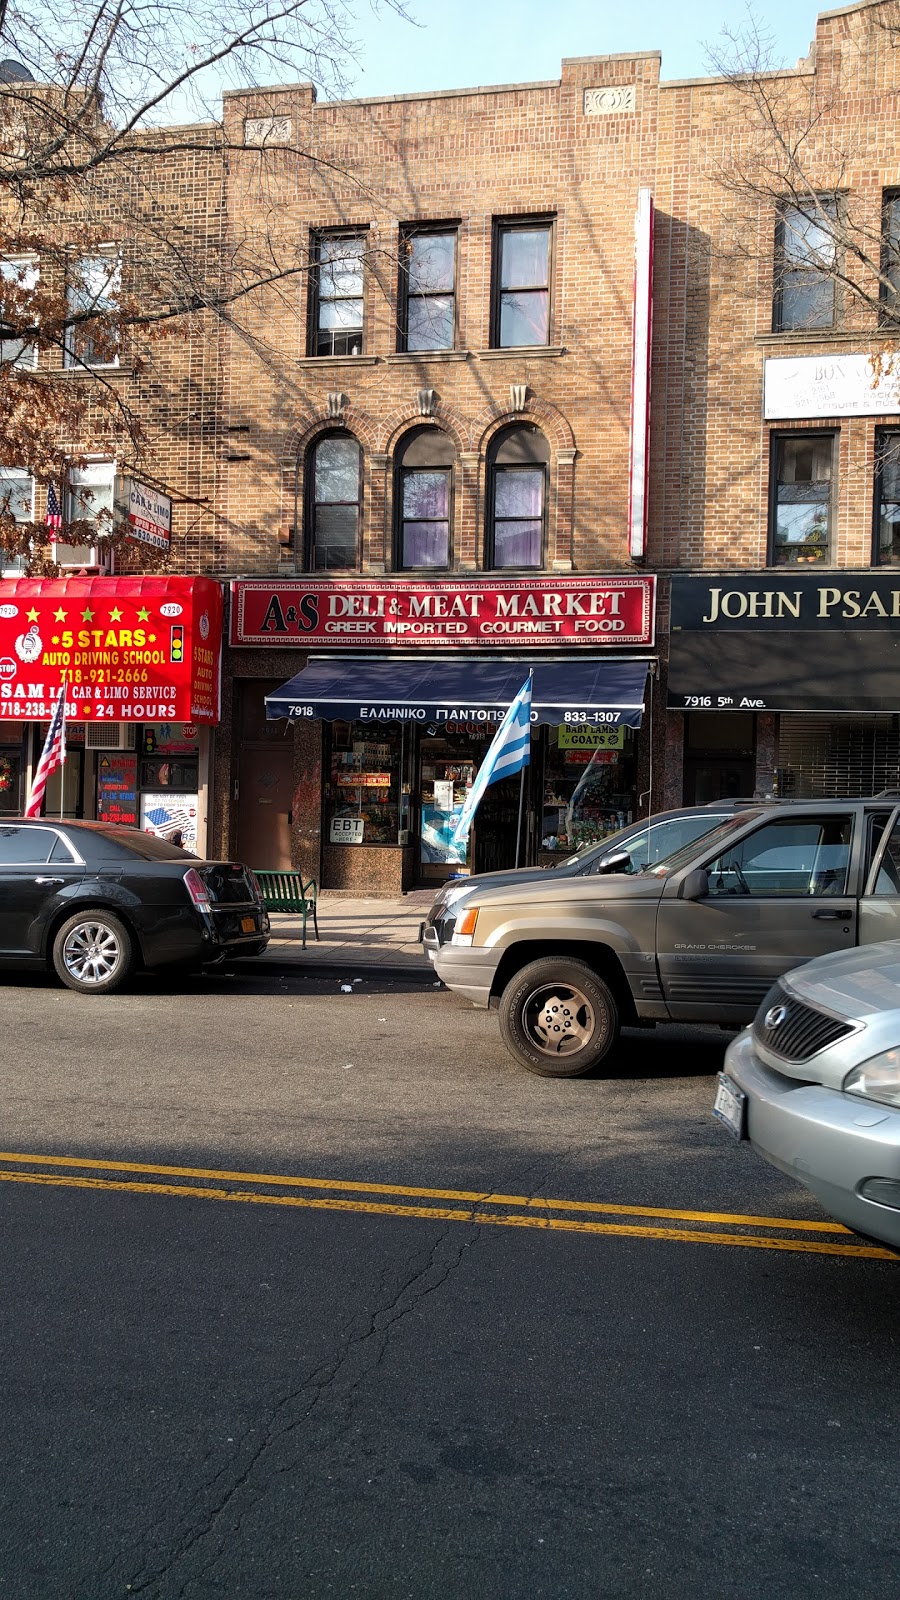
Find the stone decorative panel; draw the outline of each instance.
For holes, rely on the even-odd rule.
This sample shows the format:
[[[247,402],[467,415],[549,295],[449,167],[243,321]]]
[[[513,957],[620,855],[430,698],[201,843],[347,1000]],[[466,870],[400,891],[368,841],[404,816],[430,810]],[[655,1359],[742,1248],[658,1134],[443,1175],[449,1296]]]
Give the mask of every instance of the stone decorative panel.
[[[527,384],[519,383],[510,383],[510,411],[514,413],[519,413],[525,410],[527,396]]]
[[[327,396],[327,404],[328,416],[333,419],[337,419],[341,418],[345,404],[345,397],[342,391],[330,391]]]
[[[431,416],[434,414],[437,397],[435,389],[423,388],[418,391],[417,398],[417,407],[419,415],[426,416]]]
[[[637,103],[637,92],[635,84],[594,88],[585,88],[583,96],[583,109],[585,115],[606,115],[635,112]]]
[[[282,116],[246,119],[244,123],[244,142],[246,146],[255,146],[290,145],[293,141],[293,120],[289,117]]]

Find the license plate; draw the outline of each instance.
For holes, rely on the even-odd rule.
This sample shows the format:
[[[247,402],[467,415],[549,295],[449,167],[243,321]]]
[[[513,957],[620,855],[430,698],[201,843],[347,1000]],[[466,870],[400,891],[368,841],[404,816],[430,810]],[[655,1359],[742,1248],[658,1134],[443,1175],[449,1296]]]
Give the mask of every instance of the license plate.
[[[718,1083],[713,1109],[714,1113],[738,1140],[747,1138],[746,1125],[746,1094],[725,1073],[719,1072]]]
[[[241,920],[241,931],[244,933],[252,933],[256,931],[256,923],[254,917],[250,916],[244,916]]]

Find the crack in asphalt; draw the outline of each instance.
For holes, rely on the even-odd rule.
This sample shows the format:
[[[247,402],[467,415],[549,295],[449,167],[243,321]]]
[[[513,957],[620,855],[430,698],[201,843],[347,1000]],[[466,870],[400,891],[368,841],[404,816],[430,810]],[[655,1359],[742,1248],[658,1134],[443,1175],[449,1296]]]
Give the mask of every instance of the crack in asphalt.
[[[390,1288],[391,1271],[385,1269],[373,1297],[374,1309],[357,1313],[344,1324],[334,1356],[318,1363],[297,1387],[276,1401],[261,1439],[256,1439],[244,1464],[236,1473],[234,1460],[224,1464],[193,1498],[198,1508],[191,1523],[186,1515],[167,1555],[150,1570],[135,1568],[115,1592],[144,1596],[174,1579],[173,1600],[182,1600],[194,1583],[206,1576],[224,1552],[227,1543],[266,1493],[266,1476],[294,1472],[300,1459],[309,1459],[311,1447],[308,1440],[283,1463],[271,1460],[276,1450],[290,1444],[298,1429],[328,1400],[345,1414],[332,1439],[340,1436],[350,1426],[356,1395],[383,1363],[393,1332],[456,1272],[483,1232],[475,1219],[466,1229],[443,1228],[425,1252],[420,1249],[409,1259],[399,1283]],[[96,1600],[96,1578],[112,1579],[127,1559],[122,1551],[95,1578],[77,1591],[83,1600]],[[217,1545],[199,1565],[179,1579],[177,1570],[213,1536]],[[143,1543],[164,1525],[162,1514],[144,1531]],[[204,1497],[216,1497],[201,1512],[198,1502]],[[246,1446],[250,1434],[246,1431],[240,1444]],[[233,1519],[221,1526],[230,1511]]]

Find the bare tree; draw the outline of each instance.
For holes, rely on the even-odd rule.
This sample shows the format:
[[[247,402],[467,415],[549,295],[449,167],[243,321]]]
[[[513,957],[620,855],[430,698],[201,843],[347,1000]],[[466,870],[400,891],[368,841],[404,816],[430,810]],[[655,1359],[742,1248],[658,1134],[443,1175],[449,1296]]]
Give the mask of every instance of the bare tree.
[[[290,283],[309,269],[305,243],[277,224],[252,232],[231,227],[225,211],[226,166],[233,148],[215,111],[223,87],[297,78],[341,94],[355,61],[354,0],[78,0],[63,9],[53,0],[0,0],[0,158],[0,465],[25,473],[61,500],[66,541],[82,543],[91,512],[66,506],[62,489],[69,469],[96,451],[111,452],[164,487],[156,444],[167,411],[165,388],[178,368],[177,345],[220,339],[222,322],[239,323],[242,303],[258,289]],[[52,546],[42,517],[26,516],[5,481],[0,481],[0,550],[24,560],[29,571],[54,571]],[[290,155],[311,172],[326,164],[311,145],[252,152],[259,168]],[[102,533],[112,547],[125,537],[112,513],[104,509]],[[369,0],[400,12],[404,0]],[[353,174],[335,174],[335,181],[353,187]]]

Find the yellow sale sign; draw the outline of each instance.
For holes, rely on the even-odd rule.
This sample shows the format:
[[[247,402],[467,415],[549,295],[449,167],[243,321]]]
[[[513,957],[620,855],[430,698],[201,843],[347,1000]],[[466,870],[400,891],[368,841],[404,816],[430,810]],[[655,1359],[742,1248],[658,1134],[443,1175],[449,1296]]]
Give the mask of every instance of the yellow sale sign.
[[[623,749],[625,730],[623,726],[592,726],[564,724],[558,728],[558,745],[560,749],[597,751]]]

